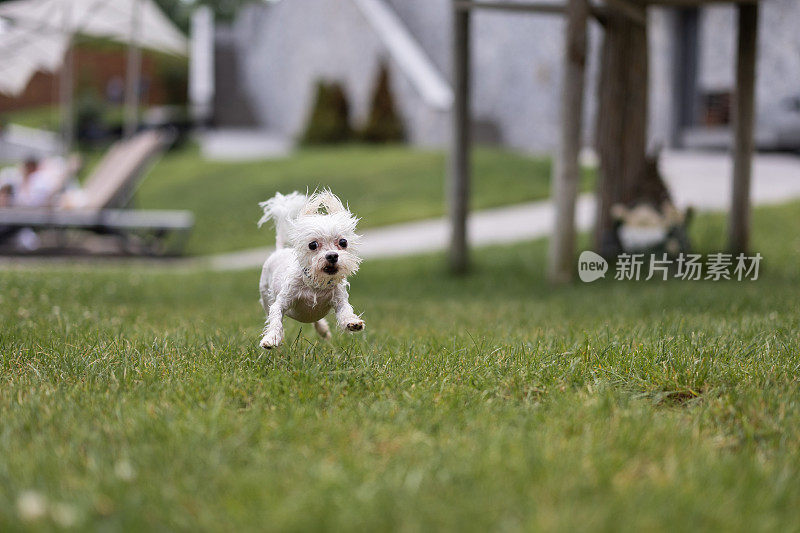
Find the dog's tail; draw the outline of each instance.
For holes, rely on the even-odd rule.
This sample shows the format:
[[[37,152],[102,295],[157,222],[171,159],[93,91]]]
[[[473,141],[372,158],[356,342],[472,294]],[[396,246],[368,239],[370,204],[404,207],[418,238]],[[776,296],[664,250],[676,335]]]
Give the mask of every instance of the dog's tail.
[[[276,233],[276,247],[281,248],[285,247],[288,241],[288,231],[290,223],[293,220],[302,212],[307,200],[307,196],[295,191],[287,195],[277,193],[274,197],[258,204],[265,211],[258,223],[259,227],[266,222],[271,220],[275,223]]]

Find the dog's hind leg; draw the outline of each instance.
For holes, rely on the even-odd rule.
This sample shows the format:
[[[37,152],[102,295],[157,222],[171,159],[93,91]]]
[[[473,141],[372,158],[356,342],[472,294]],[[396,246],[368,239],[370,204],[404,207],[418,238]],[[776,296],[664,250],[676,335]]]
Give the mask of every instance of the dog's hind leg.
[[[323,318],[313,323],[316,331],[322,339],[326,340],[330,340],[332,335],[331,336],[331,331],[327,321],[325,318]]]

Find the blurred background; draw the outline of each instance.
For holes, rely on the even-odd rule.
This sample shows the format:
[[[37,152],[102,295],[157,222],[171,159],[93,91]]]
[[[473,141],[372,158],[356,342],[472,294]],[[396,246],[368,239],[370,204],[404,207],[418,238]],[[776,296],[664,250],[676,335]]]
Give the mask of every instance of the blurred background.
[[[251,265],[272,238],[256,229],[257,202],[280,191],[328,186],[349,201],[368,229],[389,227],[369,234],[367,255],[385,255],[394,234],[408,235],[408,252],[453,248],[454,198],[445,192],[462,178],[470,185],[465,208],[475,210],[469,244],[492,243],[501,232],[507,242],[544,236],[552,230],[551,187],[562,128],[567,30],[564,13],[540,3],[537,13],[473,3],[470,34],[469,121],[471,177],[453,177],[452,162],[462,148],[453,145],[455,86],[454,6],[452,0],[74,0],[13,0],[0,2],[0,250],[4,254],[203,255],[239,252],[225,260]],[[685,231],[694,210],[729,210],[737,80],[737,42],[742,20],[734,3],[700,2],[659,2],[642,11],[646,56],[626,64],[628,71],[644,75],[644,124],[637,132],[602,138],[600,104],[604,70],[614,72],[604,55],[604,32],[612,32],[601,2],[588,23],[583,107],[579,119],[579,171],[574,217],[577,231],[600,225],[592,193],[615,190],[596,148],[600,140],[622,148],[630,135],[644,138],[630,188],[600,207],[614,220],[595,237],[595,248],[610,253],[638,249],[677,252],[691,247]],[[759,9],[752,140],[758,153],[752,165],[752,204],[800,198],[800,6],[794,0],[763,0]]]

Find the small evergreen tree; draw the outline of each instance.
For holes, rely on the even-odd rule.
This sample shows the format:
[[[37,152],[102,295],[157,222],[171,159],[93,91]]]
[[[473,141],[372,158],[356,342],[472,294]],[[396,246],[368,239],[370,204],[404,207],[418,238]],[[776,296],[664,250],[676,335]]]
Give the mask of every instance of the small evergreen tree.
[[[373,93],[368,119],[361,133],[361,137],[364,141],[376,143],[401,142],[405,140],[405,129],[402,121],[397,112],[393,95],[391,90],[389,70],[385,63],[381,63],[378,77]]]
[[[349,112],[349,103],[341,85],[335,82],[329,83],[318,81],[313,108],[301,140],[302,144],[328,144],[346,142],[353,139],[353,131],[350,125]]]

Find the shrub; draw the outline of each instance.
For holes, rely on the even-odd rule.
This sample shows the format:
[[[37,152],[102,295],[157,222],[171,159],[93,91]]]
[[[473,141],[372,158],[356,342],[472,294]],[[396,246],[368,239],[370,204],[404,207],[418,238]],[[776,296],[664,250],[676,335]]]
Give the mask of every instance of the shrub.
[[[390,84],[389,70],[385,63],[381,63],[379,72],[373,94],[368,119],[360,135],[364,141],[376,143],[395,142],[402,142],[405,138],[405,131],[403,123],[397,112]]]
[[[350,125],[349,114],[349,103],[341,85],[335,82],[327,83],[320,80],[317,84],[314,105],[301,140],[302,144],[328,144],[346,142],[353,139],[353,131]]]
[[[75,108],[75,126],[78,138],[84,141],[95,141],[103,137],[106,131],[105,117],[106,113],[106,107],[102,99],[93,91],[87,89],[80,93],[76,99]]]
[[[156,59],[158,67],[158,75],[164,87],[164,100],[165,104],[175,106],[186,105],[188,96],[188,66],[186,62],[180,59],[170,57],[168,58],[157,56]]]

